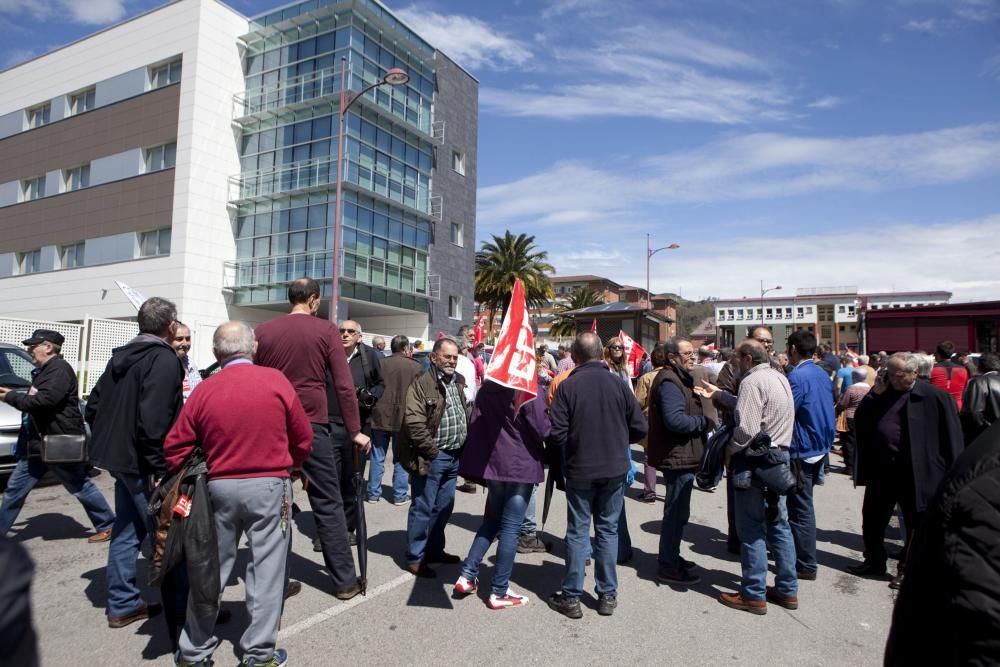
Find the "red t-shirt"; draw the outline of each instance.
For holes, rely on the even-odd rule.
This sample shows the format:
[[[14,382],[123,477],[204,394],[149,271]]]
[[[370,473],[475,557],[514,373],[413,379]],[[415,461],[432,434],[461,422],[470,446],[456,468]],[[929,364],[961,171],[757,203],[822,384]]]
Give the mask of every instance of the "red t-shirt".
[[[943,389],[953,396],[956,401],[957,407],[961,411],[963,393],[969,378],[967,369],[962,365],[949,361],[944,361],[935,365],[931,372],[930,381],[933,386]]]
[[[260,324],[255,329],[257,348],[254,363],[282,371],[295,388],[309,421],[316,424],[329,423],[325,378],[328,369],[332,378],[345,428],[350,433],[361,432],[361,424],[354,385],[337,327],[329,321],[305,314],[289,314]]]

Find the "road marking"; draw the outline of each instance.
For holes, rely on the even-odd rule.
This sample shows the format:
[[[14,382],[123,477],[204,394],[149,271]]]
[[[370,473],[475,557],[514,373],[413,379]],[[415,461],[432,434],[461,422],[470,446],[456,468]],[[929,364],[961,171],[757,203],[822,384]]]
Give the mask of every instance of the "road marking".
[[[359,595],[349,600],[330,607],[281,630],[279,634],[279,639],[286,639],[322,622],[333,618],[355,607],[365,603],[408,582],[413,582],[414,576],[406,572],[394,579],[372,589],[365,596]]]

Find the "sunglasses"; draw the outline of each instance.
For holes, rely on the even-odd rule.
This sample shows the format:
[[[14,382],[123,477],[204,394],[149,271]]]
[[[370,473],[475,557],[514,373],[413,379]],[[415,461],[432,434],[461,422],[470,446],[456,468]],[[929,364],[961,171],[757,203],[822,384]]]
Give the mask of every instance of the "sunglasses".
[[[610,348],[608,349],[615,350],[623,350],[623,346],[619,345],[613,345],[608,347]]]

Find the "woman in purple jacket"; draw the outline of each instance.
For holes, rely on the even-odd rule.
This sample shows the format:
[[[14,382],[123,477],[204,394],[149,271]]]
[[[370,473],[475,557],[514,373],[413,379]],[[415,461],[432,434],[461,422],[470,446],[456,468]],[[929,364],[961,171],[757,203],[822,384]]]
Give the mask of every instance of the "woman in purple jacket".
[[[495,568],[488,605],[492,609],[523,606],[528,602],[528,597],[514,592],[508,585],[516,553],[520,526],[524,518],[533,486],[544,480],[543,464],[544,442],[551,429],[544,395],[526,402],[516,410],[514,390],[488,380],[483,383],[476,397],[465,448],[458,473],[465,478],[486,485],[488,489],[486,514],[463,565],[462,573],[455,585],[455,595],[464,596],[477,591],[479,567],[493,540],[499,535]]]

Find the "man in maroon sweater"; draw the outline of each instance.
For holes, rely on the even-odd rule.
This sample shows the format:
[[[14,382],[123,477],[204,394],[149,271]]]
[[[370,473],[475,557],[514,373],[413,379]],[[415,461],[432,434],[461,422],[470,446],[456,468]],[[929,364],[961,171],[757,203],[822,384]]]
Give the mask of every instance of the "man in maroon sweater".
[[[325,564],[333,582],[334,594],[338,599],[350,599],[361,591],[350,545],[339,481],[339,471],[329,423],[326,387],[326,374],[331,377],[346,432],[354,444],[367,452],[371,441],[363,434],[353,379],[347,364],[338,328],[331,322],[315,317],[320,303],[319,285],[311,278],[300,278],[289,286],[288,295],[292,308],[289,314],[261,324],[256,328],[257,347],[255,357],[256,364],[281,370],[298,394],[313,431],[312,453],[302,469],[308,482],[308,493],[322,547]]]
[[[205,381],[189,399],[164,443],[164,456],[170,470],[177,470],[196,445],[200,445],[205,456],[218,545],[221,583],[229,580],[236,558],[239,541],[245,532],[252,557],[246,578],[246,597],[251,623],[239,642],[245,665],[284,665],[288,658],[285,651],[276,647],[286,576],[286,562],[291,540],[290,520],[291,490],[289,470],[301,467],[310,453],[313,432],[296,392],[281,372],[253,365],[251,360],[255,344],[253,331],[244,322],[229,322],[218,327],[213,338],[213,351],[223,370]],[[192,596],[179,642],[180,665],[208,665],[219,640],[214,635],[215,618],[198,617]]]

